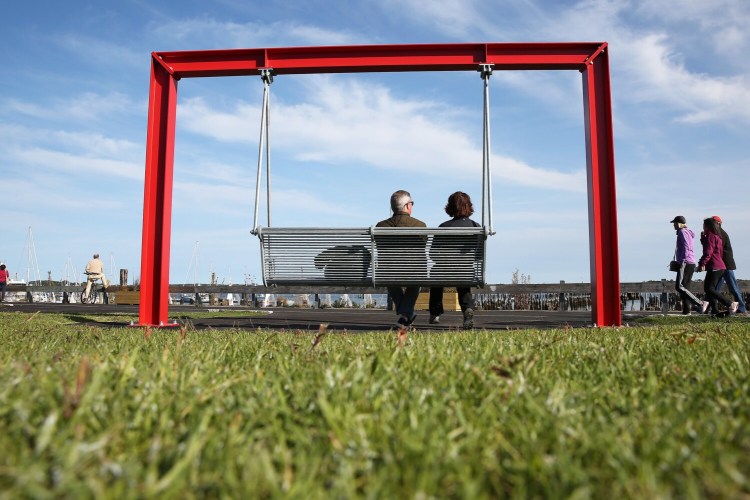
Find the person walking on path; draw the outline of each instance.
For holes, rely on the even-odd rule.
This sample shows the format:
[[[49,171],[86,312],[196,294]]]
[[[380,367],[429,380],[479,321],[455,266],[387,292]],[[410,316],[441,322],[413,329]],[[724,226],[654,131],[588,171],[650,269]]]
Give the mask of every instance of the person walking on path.
[[[469,195],[461,191],[457,191],[449,196],[445,211],[452,218],[440,224],[439,227],[478,227],[481,225],[469,218],[475,212]],[[438,268],[467,266],[472,268],[474,260],[472,254],[467,254],[465,262],[449,261],[441,261],[439,251],[441,244],[450,244],[450,236],[434,236],[432,244],[432,258],[435,263],[434,271]],[[463,329],[472,329],[474,325],[474,302],[470,287],[456,287],[459,303],[463,316]],[[431,287],[429,298],[430,323],[435,324],[439,323],[440,316],[444,313],[443,300],[444,287]]]
[[[680,267],[676,271],[675,287],[681,298],[682,312],[683,315],[691,315],[692,305],[696,306],[696,310],[703,311],[703,302],[690,292],[689,287],[696,268],[696,262],[694,254],[694,243],[695,233],[687,227],[686,218],[680,215],[675,217],[671,222],[673,225],[677,235],[674,255],[674,259]]]
[[[4,302],[7,284],[10,279],[9,271],[7,269],[4,263],[0,265],[0,302]]]
[[[391,195],[390,202],[391,210],[393,214],[390,218],[381,221],[376,224],[376,227],[411,227],[415,228],[426,227],[425,223],[411,216],[414,204],[409,192],[404,190],[398,190]],[[395,305],[396,311],[399,316],[397,323],[399,327],[406,327],[411,325],[417,317],[414,311],[420,290],[420,286],[388,286],[388,292]],[[426,271],[426,257],[425,259],[425,273]]]
[[[723,227],[722,220],[720,216],[715,215],[711,217],[718,223],[720,234],[723,244],[723,253],[722,257],[727,269],[724,274],[719,280],[717,284],[716,291],[720,293],[723,284],[726,280],[727,288],[738,304],[738,312],[743,313],[747,312],[745,303],[740,289],[735,276],[736,264],[733,256],[733,252],[730,239]]]
[[[712,315],[723,315],[718,309],[717,302],[722,303],[726,307],[729,314],[736,312],[738,306],[738,302],[731,302],[715,289],[720,278],[724,275],[726,268],[722,257],[723,253],[723,243],[720,234],[718,224],[712,217],[704,219],[703,228],[701,235],[701,241],[703,248],[703,253],[698,263],[698,272],[706,271],[706,277],[704,281],[704,291],[708,300]],[[702,307],[702,312],[705,313],[707,308],[705,303]]]

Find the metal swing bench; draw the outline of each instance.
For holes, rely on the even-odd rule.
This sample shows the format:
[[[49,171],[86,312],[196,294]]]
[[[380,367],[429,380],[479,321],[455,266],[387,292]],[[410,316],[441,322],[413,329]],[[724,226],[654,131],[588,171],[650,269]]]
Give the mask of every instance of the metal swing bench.
[[[264,85],[256,185],[256,196],[253,234],[260,238],[263,282],[265,286],[289,286],[302,285],[348,287],[423,286],[449,286],[482,287],[485,282],[486,237],[493,234],[489,133],[489,101],[488,82],[493,66],[482,64],[479,68],[484,84],[484,137],[482,187],[482,226],[466,228],[412,228],[390,227],[340,228],[306,227],[271,227],[270,153],[269,126],[269,87],[273,80],[273,69],[261,69],[261,77]],[[259,227],[258,220],[264,140],[266,152],[268,227]],[[485,225],[485,206],[487,207],[488,225]]]

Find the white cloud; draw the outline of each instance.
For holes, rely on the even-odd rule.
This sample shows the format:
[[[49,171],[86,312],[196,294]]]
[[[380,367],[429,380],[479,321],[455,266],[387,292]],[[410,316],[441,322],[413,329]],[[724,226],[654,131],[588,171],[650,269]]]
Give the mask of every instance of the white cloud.
[[[329,30],[312,24],[307,24],[294,21],[281,21],[266,23],[221,21],[211,18],[195,18],[191,19],[170,21],[154,27],[155,36],[160,37],[167,36],[179,44],[187,40],[201,40],[203,50],[212,48],[223,49],[235,47],[239,48],[300,45],[344,45],[361,43],[362,39],[358,35],[344,31]]]
[[[387,2],[393,10],[404,8],[419,15],[418,22],[433,25],[449,37],[472,32],[479,38],[494,40],[499,32],[513,40],[527,40],[529,31],[537,33],[537,41],[606,41],[610,43],[611,70],[616,91],[615,98],[671,108],[676,121],[692,124],[750,122],[750,79],[746,74],[720,75],[710,72],[710,63],[703,68],[687,67],[681,54],[691,48],[680,44],[684,30],[695,29],[712,40],[716,59],[725,60],[738,59],[747,69],[746,54],[750,40],[746,27],[750,22],[750,3],[743,0],[720,0],[716,2],[697,0],[683,0],[667,6],[657,0],[582,0],[570,7],[531,1],[513,2],[492,8],[485,6],[481,9],[473,2],[434,2],[426,4],[411,0],[407,2]],[[560,82],[546,82],[523,75],[499,76],[509,83],[521,83],[529,95],[550,100],[554,96],[563,106],[570,102],[568,90],[553,91]],[[634,16],[654,22],[640,25],[625,20]],[[500,20],[496,23],[486,22],[486,8]],[[519,13],[524,16],[523,22],[513,23]]]
[[[14,149],[10,150],[8,156],[12,161],[33,168],[41,167],[51,170],[63,171],[70,174],[92,174],[92,184],[100,183],[100,179],[95,175],[105,175],[142,181],[144,169],[142,164],[114,159],[89,157],[47,149],[30,147],[32,148]]]
[[[234,185],[221,183],[191,182],[176,180],[174,184],[175,195],[190,207],[195,210],[207,211],[211,213],[234,213],[238,207],[246,207],[248,212],[253,203],[249,200],[254,199],[254,194],[250,186]]]
[[[113,157],[142,158],[144,154],[144,143],[139,143],[124,139],[111,137],[98,133],[76,132],[72,132],[61,130],[51,132],[50,139],[68,148],[80,151],[80,154]]]
[[[497,82],[509,86],[536,100],[544,102],[546,107],[558,111],[563,110],[565,114],[582,123],[583,115],[583,91],[581,75],[577,72],[525,71],[494,71],[491,77],[490,83],[491,95]],[[492,96],[490,101],[503,103],[504,97],[501,91],[498,97]]]
[[[7,192],[22,193],[23,205],[40,208],[47,212],[51,210],[72,213],[84,213],[91,208],[91,197],[73,195],[69,180],[62,179],[58,176],[38,175],[24,179],[7,179],[3,182],[4,188]],[[93,194],[96,199],[97,210],[104,211],[122,207],[123,203],[121,199],[112,199],[102,196],[102,190],[98,190]],[[76,188],[85,188],[85,186],[76,186]]]
[[[310,193],[292,189],[293,190],[279,190],[274,193],[273,198],[274,202],[282,206],[286,205],[298,209],[302,209],[311,213],[335,216],[341,217],[344,212],[341,205],[332,203]]]
[[[100,133],[25,127],[0,123],[0,134],[8,140],[0,144],[0,153],[7,165],[16,165],[15,170],[28,168],[37,171],[63,172],[67,174],[94,174],[139,180],[143,179],[143,165],[144,145],[124,139],[110,137]]]
[[[734,62],[747,66],[745,55],[750,47],[750,34],[746,29],[750,22],[750,3],[745,0],[716,0],[709,2],[702,0],[682,0],[675,2],[667,9],[662,1],[656,0],[641,0],[635,3],[637,12],[644,17],[670,26],[678,31],[689,30],[695,35],[694,27],[705,40],[710,40],[713,45],[713,50],[718,57],[737,60]]]
[[[56,44],[77,56],[82,60],[90,64],[103,66],[108,68],[115,66],[121,70],[125,67],[140,69],[148,64],[149,54],[128,49],[126,45],[115,43],[97,38],[68,32],[56,38]],[[98,79],[102,75],[92,75]]]
[[[630,77],[626,88],[629,98],[638,102],[669,104],[678,111],[677,120],[687,123],[750,121],[750,83],[745,76],[722,77],[689,71],[669,46],[667,35],[654,34],[631,40],[626,50],[629,57],[623,62]]]
[[[480,4],[474,0],[435,0],[428,2],[417,0],[384,0],[381,5],[395,18],[407,17],[410,21],[422,24],[436,29],[448,35],[458,38],[465,38],[478,32],[487,33],[493,31],[493,25],[483,11],[488,7],[486,3]]]
[[[244,142],[257,141],[259,132],[260,114],[260,107],[254,107],[246,103],[240,102],[233,104],[232,111],[219,111],[212,108],[203,97],[197,97],[180,101],[177,108],[177,127],[186,129],[194,133],[210,137],[215,140],[222,142]]]
[[[548,34],[562,40],[570,33],[610,42],[610,68],[617,93],[614,98],[672,108],[675,120],[687,123],[716,123],[750,122],[750,82],[746,75],[722,76],[709,73],[710,65],[706,65],[705,70],[688,68],[680,51],[690,49],[679,45],[678,36],[674,31],[666,31],[663,26],[649,27],[626,22],[625,18],[657,4],[645,2],[639,11],[633,11],[631,1],[599,0],[587,0],[578,3],[573,9],[565,10],[547,26]],[[696,19],[704,13],[696,2],[686,2],[666,10],[662,5],[658,10],[659,15]],[[730,16],[726,11],[713,18],[712,25],[726,21]],[[687,9],[680,14],[675,13],[683,7]]]
[[[141,111],[140,106],[136,106],[130,98],[122,93],[114,92],[105,95],[87,92],[66,100],[58,98],[53,99],[46,103],[34,103],[17,99],[8,99],[3,102],[2,107],[4,111],[10,114],[18,114],[53,121],[65,121],[74,120],[82,122],[97,122],[111,116],[127,114],[134,114]]]
[[[393,96],[387,88],[378,85],[332,79],[324,76],[309,79],[309,96],[304,104],[289,104],[276,97],[272,100],[272,147],[292,152],[300,160],[341,164],[350,163],[367,165],[384,170],[399,170],[408,161],[410,171],[453,178],[458,170],[480,175],[482,155],[480,137],[470,137],[466,129],[466,119],[456,119],[460,115],[471,116],[466,110],[450,109],[432,102],[401,99]],[[259,108],[240,103],[229,111],[214,111],[203,99],[190,99],[181,104],[178,121],[186,130],[222,141],[257,141],[260,113]],[[496,177],[515,184],[551,189],[585,191],[585,173],[583,168],[572,173],[535,167],[513,158],[493,154],[493,172]]]

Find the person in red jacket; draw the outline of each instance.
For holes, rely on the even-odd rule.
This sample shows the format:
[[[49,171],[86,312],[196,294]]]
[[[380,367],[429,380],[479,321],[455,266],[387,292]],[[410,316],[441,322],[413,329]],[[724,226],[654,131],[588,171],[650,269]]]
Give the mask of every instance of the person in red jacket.
[[[727,309],[729,313],[737,312],[738,302],[732,302],[726,298],[716,290],[719,279],[724,275],[726,268],[723,258],[723,243],[717,222],[710,217],[703,220],[703,231],[701,234],[701,241],[703,248],[703,253],[698,263],[698,272],[706,271],[706,278],[704,281],[704,291],[711,309],[711,313],[715,315],[721,314],[718,309],[717,302],[721,302]],[[707,308],[705,302],[702,308],[705,314]]]
[[[726,281],[729,293],[733,296],[738,305],[738,312],[743,313],[747,312],[745,303],[742,296],[742,293],[736,280],[735,271],[737,267],[733,255],[731,241],[727,232],[723,229],[722,220],[719,216],[715,215],[711,217],[717,222],[723,244],[723,260],[727,268],[723,277],[718,282],[716,291],[721,292],[722,284]]]
[[[0,302],[4,301],[7,283],[10,279],[8,271],[5,264],[0,264]]]

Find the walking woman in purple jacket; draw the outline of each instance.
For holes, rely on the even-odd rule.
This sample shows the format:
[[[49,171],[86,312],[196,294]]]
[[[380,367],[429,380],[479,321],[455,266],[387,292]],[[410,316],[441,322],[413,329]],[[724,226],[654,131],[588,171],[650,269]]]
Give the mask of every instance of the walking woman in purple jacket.
[[[698,263],[698,272],[706,271],[706,278],[704,281],[704,291],[711,308],[711,313],[715,315],[719,313],[717,302],[721,302],[728,310],[728,312],[736,312],[738,304],[737,302],[732,302],[716,291],[716,286],[719,280],[724,274],[726,267],[722,258],[723,252],[723,244],[717,223],[714,219],[709,217],[703,220],[703,231],[701,234],[701,241],[703,248],[703,254]],[[706,307],[704,303],[704,313]]]
[[[687,227],[686,218],[683,216],[677,216],[671,221],[677,234],[674,256],[675,260],[679,263],[680,267],[677,271],[675,285],[677,291],[680,295],[683,315],[690,315],[693,304],[699,312],[703,306],[703,302],[696,297],[689,289],[692,277],[696,269],[696,262],[694,254],[693,243],[695,235],[693,231]]]

